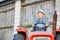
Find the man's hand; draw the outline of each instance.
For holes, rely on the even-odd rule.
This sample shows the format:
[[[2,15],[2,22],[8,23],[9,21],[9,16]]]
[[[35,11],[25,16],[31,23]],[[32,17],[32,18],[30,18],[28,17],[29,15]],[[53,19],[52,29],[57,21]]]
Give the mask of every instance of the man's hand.
[[[48,24],[44,25],[47,27],[50,25]]]
[[[34,27],[34,24],[32,24],[32,27]]]

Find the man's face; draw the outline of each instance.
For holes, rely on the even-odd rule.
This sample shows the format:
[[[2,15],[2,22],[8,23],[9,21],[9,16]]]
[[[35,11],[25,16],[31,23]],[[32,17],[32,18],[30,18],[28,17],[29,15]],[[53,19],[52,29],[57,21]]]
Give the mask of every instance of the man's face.
[[[40,12],[38,15],[39,15],[39,18],[43,18],[44,16],[44,14]]]

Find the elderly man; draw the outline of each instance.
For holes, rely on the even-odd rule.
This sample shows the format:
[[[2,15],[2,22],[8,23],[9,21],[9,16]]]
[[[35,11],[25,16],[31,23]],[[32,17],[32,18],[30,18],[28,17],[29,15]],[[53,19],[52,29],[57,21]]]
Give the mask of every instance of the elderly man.
[[[33,29],[33,31],[39,30],[40,31],[46,31],[48,26],[49,26],[49,22],[45,15],[44,11],[42,10],[41,10],[37,13],[39,17],[34,20],[32,25]]]

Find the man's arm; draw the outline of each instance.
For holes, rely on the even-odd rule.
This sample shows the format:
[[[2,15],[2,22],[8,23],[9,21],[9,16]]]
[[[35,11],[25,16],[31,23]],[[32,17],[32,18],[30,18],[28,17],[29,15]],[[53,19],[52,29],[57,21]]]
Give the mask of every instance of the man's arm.
[[[45,26],[48,27],[49,26],[49,22],[47,18],[43,21],[45,22]]]
[[[32,27],[36,26],[34,25],[37,24],[38,20],[38,19],[37,17],[32,23]]]

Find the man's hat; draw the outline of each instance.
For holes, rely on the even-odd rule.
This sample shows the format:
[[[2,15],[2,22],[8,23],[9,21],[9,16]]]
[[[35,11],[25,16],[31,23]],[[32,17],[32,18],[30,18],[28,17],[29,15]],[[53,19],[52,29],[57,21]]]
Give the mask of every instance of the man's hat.
[[[39,10],[38,13],[39,15],[40,12],[44,14],[46,13],[42,10]]]

